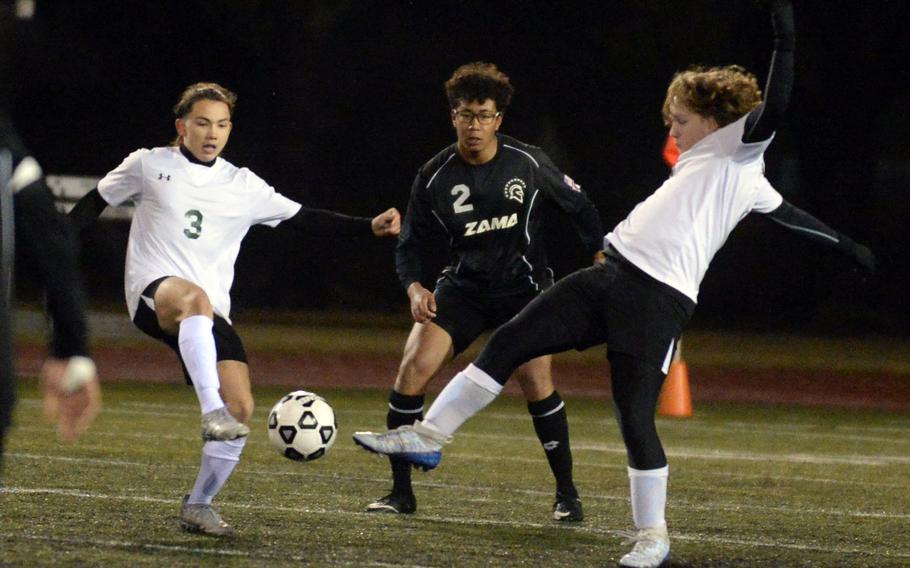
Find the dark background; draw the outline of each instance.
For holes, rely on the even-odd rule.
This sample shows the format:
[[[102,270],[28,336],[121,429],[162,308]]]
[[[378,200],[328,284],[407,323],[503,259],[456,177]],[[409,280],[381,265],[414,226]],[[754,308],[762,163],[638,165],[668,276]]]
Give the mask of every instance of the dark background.
[[[754,2],[748,0],[571,2],[342,1],[107,2],[38,0],[36,18],[17,28],[12,114],[24,138],[49,174],[103,175],[136,148],[166,145],[173,135],[172,107],[183,87],[199,80],[217,81],[240,94],[226,159],[256,172],[283,193],[307,205],[370,216],[392,205],[404,211],[416,168],[454,139],[441,86],[456,66],[472,60],[493,61],[510,76],[517,91],[501,130],[543,148],[565,172],[581,183],[599,209],[608,231],[668,176],[659,154],[666,135],[659,112],[672,73],[691,64],[742,64],[765,82],[771,51],[770,17]],[[880,263],[877,276],[864,280],[836,253],[796,237],[758,215],[747,216],[715,259],[702,287],[694,326],[842,333],[907,334],[910,229],[910,156],[905,139],[910,127],[910,43],[906,29],[910,8],[904,0],[861,2],[816,1],[797,2],[796,86],[788,116],[766,156],[768,177],[787,199],[874,249]],[[236,317],[262,309],[318,309],[396,312],[407,321],[406,299],[393,271],[393,240],[302,238],[289,230],[257,228],[250,231],[239,259],[233,292]],[[122,304],[122,266],[128,227],[124,223],[98,223],[84,243],[83,256],[93,303]],[[587,263],[565,217],[551,221],[549,251],[558,276]],[[19,296],[35,296],[27,268],[20,271]]]

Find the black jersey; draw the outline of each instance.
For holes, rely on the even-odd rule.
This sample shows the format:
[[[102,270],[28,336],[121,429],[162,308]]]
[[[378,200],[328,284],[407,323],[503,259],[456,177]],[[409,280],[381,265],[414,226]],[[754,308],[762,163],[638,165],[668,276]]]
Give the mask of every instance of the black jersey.
[[[420,169],[412,187],[409,203],[396,249],[396,268],[401,283],[406,288],[423,277],[419,251],[433,231],[444,231],[449,240],[452,255],[451,264],[443,272],[443,277],[458,285],[483,292],[507,294],[537,288],[549,275],[543,238],[542,214],[546,202],[553,203],[570,215],[585,250],[593,254],[602,247],[603,232],[598,211],[579,186],[559,170],[542,150],[505,135],[498,135],[498,149],[493,159],[483,165],[470,165],[461,158],[455,143],[440,152]]]

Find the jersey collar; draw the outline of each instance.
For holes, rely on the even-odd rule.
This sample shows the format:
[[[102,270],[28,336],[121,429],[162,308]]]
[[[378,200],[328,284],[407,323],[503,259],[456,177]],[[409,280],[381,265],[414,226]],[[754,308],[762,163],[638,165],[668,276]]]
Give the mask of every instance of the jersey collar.
[[[207,162],[200,160],[193,155],[182,143],[179,147],[180,151],[187,160],[195,164],[201,165],[207,167],[212,167],[215,163],[217,161],[217,157],[212,160]]]

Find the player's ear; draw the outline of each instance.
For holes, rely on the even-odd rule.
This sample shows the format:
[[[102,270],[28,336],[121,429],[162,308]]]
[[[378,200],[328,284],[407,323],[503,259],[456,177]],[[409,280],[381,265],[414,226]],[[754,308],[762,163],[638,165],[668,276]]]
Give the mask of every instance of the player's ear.
[[[177,118],[175,121],[175,127],[177,134],[181,137],[185,137],[186,133],[186,128],[185,121],[181,118]]]

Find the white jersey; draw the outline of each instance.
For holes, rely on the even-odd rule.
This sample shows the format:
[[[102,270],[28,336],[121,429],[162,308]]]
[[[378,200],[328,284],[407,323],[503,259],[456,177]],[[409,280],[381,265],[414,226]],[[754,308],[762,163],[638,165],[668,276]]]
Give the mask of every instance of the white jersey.
[[[773,138],[760,142],[746,144],[742,142],[746,116],[708,135],[680,156],[671,176],[658,190],[641,203],[605,237],[605,241],[636,266],[657,280],[673,287],[697,302],[699,286],[711,261],[740,220],[752,211],[767,213],[780,206],[783,199],[763,175],[763,154]]]
[[[134,318],[142,291],[154,280],[167,276],[177,276],[198,285],[206,292],[215,312],[229,321],[231,302],[229,293],[234,277],[234,266],[242,240],[251,226],[261,223],[273,227],[296,214],[301,205],[281,195],[247,168],[239,168],[220,158],[210,167],[190,162],[176,146],[136,150],[98,183],[98,191],[108,204],[115,206],[131,201],[136,207],[131,226],[126,258],[125,291],[130,318]]]

